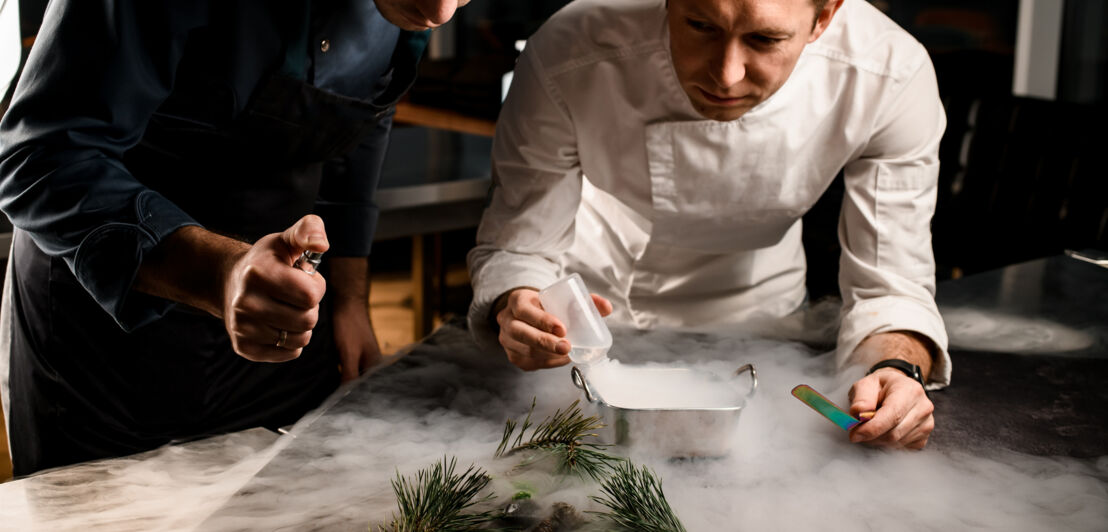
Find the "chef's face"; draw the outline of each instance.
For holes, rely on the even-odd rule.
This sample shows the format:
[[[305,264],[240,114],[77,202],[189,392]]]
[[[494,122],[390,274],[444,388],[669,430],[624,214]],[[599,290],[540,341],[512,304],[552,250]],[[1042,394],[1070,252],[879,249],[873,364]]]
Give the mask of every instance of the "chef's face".
[[[467,4],[471,0],[374,0],[379,11],[385,19],[404,30],[415,31],[422,31],[440,26],[450,20],[456,10]]]
[[[823,33],[842,0],[830,0],[818,13],[814,0],[668,0],[668,17],[673,63],[680,83],[696,110],[706,118],[722,121],[734,120],[775,93],[785,82],[793,70],[804,47],[815,40]]]

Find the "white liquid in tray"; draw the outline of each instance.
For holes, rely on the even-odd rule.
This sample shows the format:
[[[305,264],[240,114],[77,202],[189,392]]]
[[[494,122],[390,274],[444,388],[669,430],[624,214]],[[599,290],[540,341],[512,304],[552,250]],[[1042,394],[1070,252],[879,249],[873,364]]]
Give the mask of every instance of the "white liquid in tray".
[[[569,355],[570,359],[575,363],[580,364],[590,364],[607,359],[606,354],[609,348],[603,347],[598,347],[594,348],[588,347],[573,347]]]
[[[701,408],[729,408],[743,405],[745,391],[728,381],[721,380],[709,373],[681,368],[649,367],[621,365],[618,361],[609,360],[604,362],[593,364],[587,368],[586,377],[591,388],[604,402],[612,406],[631,409],[678,409]]]

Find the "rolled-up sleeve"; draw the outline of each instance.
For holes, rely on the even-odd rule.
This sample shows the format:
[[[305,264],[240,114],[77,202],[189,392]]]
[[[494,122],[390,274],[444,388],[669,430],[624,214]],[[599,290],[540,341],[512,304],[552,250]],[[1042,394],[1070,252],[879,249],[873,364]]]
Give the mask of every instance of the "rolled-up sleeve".
[[[495,346],[495,339],[488,320],[489,311],[496,298],[510,289],[523,286],[542,288],[556,280],[560,274],[559,258],[573,243],[575,214],[580,203],[582,182],[574,129],[567,108],[554,87],[543,76],[542,68],[534,54],[525,51],[516,66],[511,88],[499,118],[492,151],[493,181],[490,202],[479,225],[476,247],[468,254],[468,264],[475,295],[468,316],[469,326],[477,341],[487,347]]]
[[[936,388],[949,384],[952,370],[947,347],[947,334],[935,301],[935,268],[931,242],[930,222],[935,210],[938,169],[938,144],[945,128],[945,118],[930,61],[924,60],[916,71],[902,83],[902,90],[885,95],[884,109],[878,116],[874,135],[860,157],[845,167],[846,192],[839,224],[839,237],[843,248],[840,265],[840,284],[844,305],[837,350],[838,362],[845,364],[861,341],[873,334],[901,330],[918,332],[932,340],[937,348],[928,387]]]
[[[172,306],[170,302],[130,291],[144,256],[176,228],[197,223],[173,203],[138,182],[120,160],[124,152],[138,143],[149,119],[169,93],[189,29],[202,24],[207,15],[204,2],[171,2],[55,0],[51,2],[9,109],[0,123],[0,207],[18,229],[26,231],[43,252],[63,259],[86,290],[127,331],[159,318]]]

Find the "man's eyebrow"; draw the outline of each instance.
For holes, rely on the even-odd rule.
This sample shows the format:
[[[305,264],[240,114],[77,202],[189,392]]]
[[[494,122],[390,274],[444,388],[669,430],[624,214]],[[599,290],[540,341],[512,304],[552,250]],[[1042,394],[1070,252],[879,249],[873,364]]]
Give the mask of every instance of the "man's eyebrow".
[[[795,33],[792,31],[787,29],[774,27],[764,27],[755,29],[747,33],[755,33],[771,37],[782,38],[791,38]]]
[[[696,4],[685,6],[686,16],[707,21],[713,24],[718,24],[720,16],[719,12],[711,12]],[[747,32],[749,34],[759,34],[775,38],[788,39],[794,36],[795,32],[786,28],[769,25],[770,26],[758,27]]]

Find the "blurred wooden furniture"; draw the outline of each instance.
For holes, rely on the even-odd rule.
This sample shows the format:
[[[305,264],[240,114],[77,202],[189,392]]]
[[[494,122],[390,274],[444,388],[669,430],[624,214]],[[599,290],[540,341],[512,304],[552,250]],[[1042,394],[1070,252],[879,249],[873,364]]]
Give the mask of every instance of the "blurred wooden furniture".
[[[10,458],[10,453],[8,444],[6,424],[6,420],[3,414],[3,406],[0,402],[0,483],[4,482],[12,478],[12,466]]]
[[[486,136],[421,126],[396,126],[393,130],[376,200],[381,213],[374,239],[412,238],[412,270],[414,317],[413,330],[415,339],[419,340],[432,331],[436,307],[440,308],[445,285],[445,269],[442,256],[444,232],[478,226],[490,185],[490,155],[492,139]]]
[[[401,124],[416,125],[482,136],[492,137],[495,129],[495,122],[469,116],[453,111],[424,106],[407,102],[399,102],[396,107],[395,122]]]

